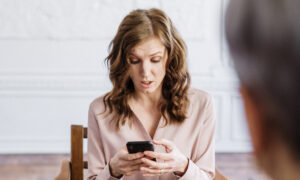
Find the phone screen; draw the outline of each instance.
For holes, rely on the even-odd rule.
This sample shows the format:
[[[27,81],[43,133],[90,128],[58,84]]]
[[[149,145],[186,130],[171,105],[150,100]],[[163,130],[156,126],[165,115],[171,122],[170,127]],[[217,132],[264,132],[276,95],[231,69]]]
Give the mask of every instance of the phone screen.
[[[131,142],[127,142],[126,147],[127,145],[127,149],[130,155],[131,154],[132,154],[140,152],[149,151],[154,151],[154,146],[152,142],[150,141],[129,141]],[[155,157],[154,159],[151,160],[156,161]]]
[[[128,152],[131,154],[140,152],[149,151],[154,151],[154,147],[151,141],[129,141],[131,142],[127,142],[126,147],[127,145]]]

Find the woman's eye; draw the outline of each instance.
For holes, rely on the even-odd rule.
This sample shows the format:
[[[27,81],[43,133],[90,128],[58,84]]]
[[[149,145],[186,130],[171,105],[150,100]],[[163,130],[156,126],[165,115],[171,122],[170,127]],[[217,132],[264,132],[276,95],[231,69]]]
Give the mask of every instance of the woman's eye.
[[[155,63],[160,62],[160,58],[156,58],[154,59],[150,60]]]
[[[132,64],[136,64],[140,62],[138,59],[130,59],[130,63]]]

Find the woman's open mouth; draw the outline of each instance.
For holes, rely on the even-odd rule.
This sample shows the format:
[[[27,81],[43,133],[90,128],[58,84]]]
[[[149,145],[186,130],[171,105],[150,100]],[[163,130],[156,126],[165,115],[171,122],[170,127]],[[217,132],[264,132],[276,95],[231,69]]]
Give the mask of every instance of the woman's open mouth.
[[[149,88],[153,82],[154,81],[141,81],[141,86],[144,88]]]

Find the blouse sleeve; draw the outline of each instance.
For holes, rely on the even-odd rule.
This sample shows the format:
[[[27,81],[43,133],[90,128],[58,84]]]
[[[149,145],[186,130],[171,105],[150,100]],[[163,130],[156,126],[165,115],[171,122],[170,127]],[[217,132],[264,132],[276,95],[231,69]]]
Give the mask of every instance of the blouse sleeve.
[[[186,173],[181,177],[177,177],[178,179],[183,180],[195,179],[204,180],[212,180],[215,175],[215,144],[214,140],[215,126],[215,116],[213,99],[210,95],[205,106],[205,110],[203,114],[206,117],[201,126],[199,134],[197,138],[195,149],[193,149],[193,153],[189,161],[188,167]]]
[[[93,104],[93,102],[90,106],[88,116],[88,151],[87,155],[88,159],[88,175],[87,180],[117,180],[119,179],[112,176],[111,176],[108,163],[105,159],[105,153],[104,155],[103,145],[101,140],[101,136],[100,132],[99,125],[95,116]]]

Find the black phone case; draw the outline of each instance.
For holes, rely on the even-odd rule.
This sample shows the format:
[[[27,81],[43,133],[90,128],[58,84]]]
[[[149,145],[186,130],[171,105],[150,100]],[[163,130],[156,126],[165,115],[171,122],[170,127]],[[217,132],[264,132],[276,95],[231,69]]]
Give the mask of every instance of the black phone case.
[[[130,141],[132,142],[127,142],[127,144],[126,144],[129,154],[137,153],[139,152],[150,151],[154,151],[154,147],[151,141]],[[155,157],[154,159],[151,160],[156,161]]]
[[[141,152],[148,151],[154,151],[154,147],[151,141],[130,141],[132,142],[127,142],[126,147],[127,145],[127,149],[130,154]]]

